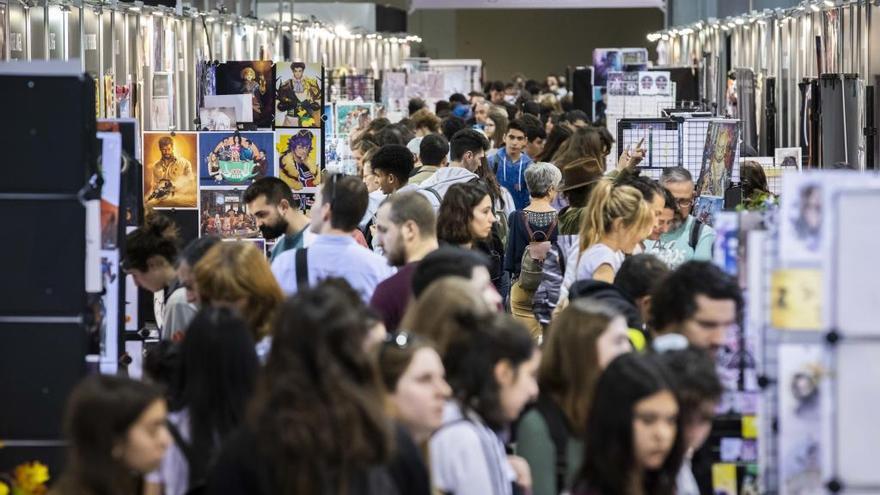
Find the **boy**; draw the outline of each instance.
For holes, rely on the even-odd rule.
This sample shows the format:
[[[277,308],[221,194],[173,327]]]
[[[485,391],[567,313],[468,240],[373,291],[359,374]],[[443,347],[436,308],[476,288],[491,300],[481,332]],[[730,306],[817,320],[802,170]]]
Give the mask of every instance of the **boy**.
[[[532,160],[524,151],[527,144],[526,126],[520,119],[511,121],[504,137],[504,146],[493,156],[490,165],[491,169],[495,174],[500,185],[506,188],[513,198],[516,210],[523,210],[529,202],[529,192],[525,180],[525,170],[531,164]]]

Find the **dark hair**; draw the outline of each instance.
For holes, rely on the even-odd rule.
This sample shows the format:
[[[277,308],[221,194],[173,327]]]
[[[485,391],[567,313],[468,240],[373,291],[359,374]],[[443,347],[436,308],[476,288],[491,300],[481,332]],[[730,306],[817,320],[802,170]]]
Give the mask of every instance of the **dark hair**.
[[[466,152],[476,153],[480,151],[487,151],[490,147],[489,142],[483,133],[473,129],[462,129],[455,133],[450,140],[450,157],[451,161],[460,161]]]
[[[436,216],[433,208],[431,204],[423,195],[413,191],[399,192],[389,196],[382,204],[388,204],[390,208],[390,221],[399,226],[408,221],[414,222],[419,229],[420,234],[423,239],[436,237]]]
[[[524,123],[522,119],[515,119],[510,121],[508,125],[508,133],[512,130],[517,130],[521,132],[527,136],[527,130],[528,126]]]
[[[396,177],[401,186],[406,185],[409,179],[410,174],[414,167],[414,161],[412,153],[406,146],[395,144],[385,144],[373,156],[370,162],[373,171],[382,170]]]
[[[92,375],[82,380],[72,391],[67,404],[64,423],[66,436],[69,443],[67,466],[58,484],[59,493],[85,493],[97,495],[135,495],[138,484],[137,475],[133,475],[131,469],[112,455],[114,447],[125,440],[129,429],[152,404],[163,399],[162,390],[151,384],[119,376],[105,375]]]
[[[331,205],[330,227],[348,232],[356,229],[366,211],[368,204],[368,194],[365,183],[355,176],[345,176],[338,174],[332,174],[324,180],[322,191],[322,203]]]
[[[387,125],[375,135],[376,142],[381,147],[389,145],[405,145],[407,142],[400,128],[395,125]]]
[[[441,132],[443,136],[452,141],[454,136],[460,131],[466,128],[466,123],[462,118],[452,115],[450,115],[442,119],[440,126]]]
[[[207,236],[195,239],[188,244],[182,251],[177,262],[185,262],[192,268],[194,268],[198,262],[208,251],[212,247],[221,241],[221,238],[217,236]]]
[[[537,101],[528,100],[523,102],[520,108],[523,113],[523,116],[529,115],[532,116],[540,116],[541,110],[541,106]]]
[[[423,137],[420,143],[419,153],[420,161],[423,165],[438,166],[449,153],[449,142],[443,135],[437,134],[430,134]]]
[[[744,198],[750,198],[756,193],[770,194],[767,178],[764,170],[758,161],[748,160],[742,164],[740,174],[743,193]]]
[[[566,126],[554,125],[550,133],[547,137],[543,150],[534,160],[539,161],[550,162],[559,149],[562,144],[572,135],[572,131]]]
[[[186,408],[189,414],[190,442],[197,465],[189,464],[192,479],[202,479],[206,474],[209,461],[225,438],[243,422],[246,405],[253,394],[259,364],[249,326],[242,318],[228,308],[204,307],[191,321],[181,346],[180,387],[173,399],[173,408],[177,410]]]
[[[667,188],[663,187],[664,201],[664,209],[670,209],[676,214],[678,214],[678,208],[676,199],[672,193]]]
[[[670,326],[682,323],[693,316],[697,310],[696,295],[703,295],[711,299],[722,300],[732,300],[736,303],[737,313],[740,312],[743,304],[742,293],[735,279],[710,262],[698,261],[690,261],[683,264],[664,278],[653,293],[651,308],[651,324],[654,330],[662,332]]]
[[[610,152],[616,140],[607,127],[602,126],[598,128],[599,135],[603,148],[603,153]]]
[[[488,93],[494,90],[495,91],[504,91],[505,87],[503,82],[495,80],[497,81],[493,81],[488,84],[486,89],[486,93]]]
[[[423,99],[419,98],[411,98],[408,103],[408,115],[412,115],[418,111],[426,107],[426,103]]]
[[[158,141],[158,146],[160,149],[169,145],[173,146],[174,144],[173,138],[169,136],[162,136]]]
[[[441,119],[426,108],[422,108],[411,115],[412,124],[415,129],[426,128],[431,133],[438,133]]]
[[[437,231],[438,239],[454,245],[460,245],[470,243],[476,240],[470,230],[470,223],[473,218],[473,211],[486,196],[492,198],[487,188],[479,182],[453,184],[447,191],[438,210],[437,225]]]
[[[686,425],[698,413],[701,403],[708,401],[719,401],[724,391],[718,376],[714,359],[703,350],[691,347],[685,349],[665,352],[659,355],[659,360],[666,367],[674,381],[680,407],[680,413]]]
[[[454,93],[449,97],[449,102],[454,105],[457,104],[468,104],[468,99],[464,94],[458,93]]]
[[[456,276],[471,279],[474,268],[481,266],[490,269],[489,259],[480,252],[452,246],[443,246],[424,257],[417,266],[412,277],[412,289],[414,297],[417,298],[435,281],[448,276]]]
[[[443,100],[438,100],[435,104],[435,113],[438,117],[442,118],[449,115],[451,111],[451,105],[449,101]]]
[[[592,492],[606,494],[620,494],[629,492],[635,461],[633,432],[634,410],[638,402],[662,391],[674,392],[673,383],[667,372],[653,355],[642,355],[635,353],[627,353],[618,357],[609,364],[600,377],[597,384],[592,407],[587,421],[584,460],[578,479],[579,485],[586,484]],[[682,415],[677,416],[676,439],[662,466],[657,470],[644,472],[642,491],[654,495],[674,495],[676,488],[676,477],[681,466],[685,449]]]
[[[565,121],[574,124],[576,121],[581,120],[587,123],[591,122],[590,121],[589,117],[584,111],[580,110],[572,110],[565,113]]]
[[[247,422],[257,435],[257,443],[274,476],[274,493],[320,493],[328,485],[339,486],[347,482],[353,474],[387,461],[391,451],[391,431],[382,406],[382,389],[377,370],[362,347],[368,331],[366,307],[345,281],[334,281],[301,291],[285,302],[276,321],[273,343],[264,371],[259,377],[256,395]]]
[[[634,300],[653,294],[655,288],[669,272],[668,266],[658,258],[650,254],[639,254],[625,258],[615,277],[614,284]]]
[[[519,119],[525,127],[526,136],[528,141],[531,142],[539,138],[542,139],[546,139],[547,137],[544,124],[540,120],[540,119],[530,114],[525,114]]]
[[[649,203],[653,203],[655,195],[662,195],[665,199],[664,188],[657,182],[647,177],[640,175],[641,170],[633,167],[627,167],[619,172],[614,185],[623,186],[631,186],[640,191],[645,201]]]
[[[148,271],[148,259],[155,256],[161,256],[171,264],[175,264],[179,251],[179,230],[176,224],[169,218],[154,211],[149,211],[146,216],[143,225],[127,235],[125,245],[125,257],[122,264],[125,270],[136,269],[142,271]]]
[[[390,394],[395,392],[398,383],[409,367],[416,353],[422,349],[434,349],[428,340],[416,335],[409,334],[405,334],[405,345],[399,346],[393,338],[384,342],[377,354],[377,363],[382,383],[386,392]]]
[[[500,387],[495,377],[494,368],[499,362],[508,361],[514,370],[531,358],[536,349],[535,344],[526,328],[507,314],[490,314],[488,315],[460,315],[458,318],[470,320],[461,322],[463,331],[452,334],[444,356],[447,379],[453,390],[453,396],[465,413],[471,410],[477,413],[490,428],[497,431],[502,429],[508,422],[504,416],[500,401]]]
[[[280,179],[276,177],[264,177],[258,179],[248,186],[243,194],[242,199],[245,204],[251,203],[263,194],[266,198],[266,203],[270,205],[278,205],[283,200],[287,200],[288,204],[293,208],[300,208],[299,200],[295,200],[290,186]]]

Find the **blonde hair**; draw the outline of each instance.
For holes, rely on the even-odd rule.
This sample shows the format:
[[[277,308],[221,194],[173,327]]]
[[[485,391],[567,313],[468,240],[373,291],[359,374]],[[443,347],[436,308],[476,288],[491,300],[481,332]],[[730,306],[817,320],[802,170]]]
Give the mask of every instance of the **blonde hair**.
[[[590,198],[582,218],[580,245],[581,253],[593,245],[599,243],[603,236],[611,232],[615,220],[621,219],[625,229],[646,230],[653,225],[654,215],[640,191],[631,186],[617,185],[613,180],[605,178],[599,181],[591,193]]]
[[[220,242],[210,249],[194,268],[194,272],[198,293],[201,301],[205,306],[217,301],[245,301],[243,316],[248,323],[255,340],[259,340],[270,333],[277,311],[284,297],[279,285],[274,277],[264,254],[251,243],[241,242]]]

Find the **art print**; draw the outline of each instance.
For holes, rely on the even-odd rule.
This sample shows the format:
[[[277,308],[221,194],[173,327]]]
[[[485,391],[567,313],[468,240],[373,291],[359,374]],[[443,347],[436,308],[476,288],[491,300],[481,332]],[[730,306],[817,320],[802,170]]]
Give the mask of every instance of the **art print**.
[[[784,170],[793,170],[802,171],[802,150],[798,147],[794,148],[776,148],[774,152],[774,164],[775,166]]]
[[[821,248],[826,219],[823,194],[823,183],[818,176],[810,174],[790,174],[783,177],[783,192],[781,196],[780,219],[780,256],[783,261],[793,263],[819,263],[821,259]]]
[[[607,74],[607,94],[613,96],[622,96],[625,94],[624,77],[624,73],[619,71],[609,71]],[[601,93],[599,97],[601,100]]]
[[[401,111],[407,109],[407,100],[406,96],[407,76],[405,72],[398,72],[384,71],[382,81],[382,92],[383,102],[393,111]]]
[[[781,330],[822,330],[822,272],[818,269],[781,269],[774,272],[771,279],[770,319],[772,327]]]
[[[738,276],[738,270],[740,251],[739,247],[740,243],[739,234],[739,214],[735,212],[715,212],[712,225],[716,233],[716,238],[713,253],[713,262],[731,276]]]
[[[267,128],[272,126],[274,115],[275,84],[274,67],[271,61],[238,61],[220,64],[216,69],[217,95],[224,95],[245,94],[250,96],[253,115],[253,122],[259,127]]]
[[[214,108],[208,107],[203,107],[199,109],[200,126],[200,130],[205,131],[234,131],[237,125],[236,112],[234,107],[218,107]]]
[[[337,102],[335,106],[336,111],[334,120],[336,127],[336,132],[337,136],[347,136],[364,130],[372,119],[375,110],[374,105],[369,103]]]
[[[143,179],[144,205],[158,208],[196,208],[198,203],[196,170],[193,164],[198,162],[197,133],[189,132],[172,133],[162,132],[144,132],[143,161],[144,170]]]
[[[737,122],[713,122],[709,123],[703,154],[701,172],[696,187],[697,194],[723,197],[732,177],[733,169],[739,138],[739,127]]]
[[[696,200],[693,214],[696,219],[709,226],[714,226],[716,217],[723,209],[723,198],[716,196],[700,196]]]
[[[290,186],[294,192],[315,192],[320,184],[322,171],[321,160],[321,129],[301,129],[297,130],[291,130],[275,131],[275,151],[278,157],[277,162],[277,176]]]
[[[259,236],[259,231],[256,226],[254,218],[246,212],[246,206],[243,200],[244,188],[220,187],[202,187],[200,193],[200,203],[199,228],[200,236],[213,235],[227,239],[246,238],[251,238]]]
[[[273,132],[207,132],[199,134],[200,166],[200,182],[201,186],[247,185],[262,177],[273,175],[274,161]]]
[[[620,50],[616,49],[601,48],[593,50],[593,66],[595,71],[594,82],[594,86],[606,86],[608,73],[612,71],[620,71],[624,68]]]
[[[100,132],[96,135],[101,141],[102,148],[101,161],[101,174],[104,182],[101,188],[101,250],[113,250],[118,246],[120,198],[121,188],[120,184],[122,156],[122,142],[121,135],[117,133]]]
[[[321,127],[323,108],[323,68],[321,64],[308,64],[301,62],[290,63],[284,62],[276,65],[276,84],[275,127]]]

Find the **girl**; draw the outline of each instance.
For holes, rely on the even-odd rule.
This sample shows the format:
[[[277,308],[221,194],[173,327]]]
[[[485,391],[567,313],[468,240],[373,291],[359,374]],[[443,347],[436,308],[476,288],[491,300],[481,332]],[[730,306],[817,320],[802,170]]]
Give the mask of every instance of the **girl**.
[[[639,191],[632,186],[620,186],[610,179],[602,179],[593,190],[583,216],[580,240],[580,254],[577,264],[575,281],[592,279],[613,283],[616,273],[623,261],[625,252],[630,252],[644,239],[649,235],[654,225],[655,215]]]
[[[157,468],[171,440],[166,424],[166,403],[160,390],[152,385],[116,376],[94,375],[85,379],[76,386],[70,397],[65,418],[65,429],[69,444],[68,460],[64,473],[53,492],[62,495],[135,495],[140,493],[143,475]]]
[[[619,312],[602,303],[588,299],[576,299],[550,325],[543,350],[538,382],[541,391],[536,406],[523,415],[517,426],[517,453],[527,460],[533,473],[533,495],[556,495],[569,488],[582,461],[584,429],[598,378],[604,368],[619,355],[630,352],[631,346],[628,337],[626,320]]]
[[[628,353],[613,360],[599,379],[587,422],[584,461],[572,495],[674,495],[676,491],[676,476],[682,463],[684,448],[683,430],[678,404],[671,381],[665,368],[652,356]]]
[[[475,242],[489,238],[493,224],[497,221],[489,191],[480,182],[455,184],[451,186],[445,195],[438,212],[437,231],[439,240],[451,244],[470,249],[474,248]]]

